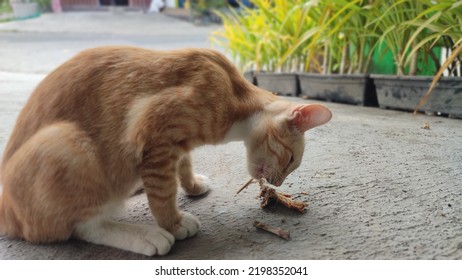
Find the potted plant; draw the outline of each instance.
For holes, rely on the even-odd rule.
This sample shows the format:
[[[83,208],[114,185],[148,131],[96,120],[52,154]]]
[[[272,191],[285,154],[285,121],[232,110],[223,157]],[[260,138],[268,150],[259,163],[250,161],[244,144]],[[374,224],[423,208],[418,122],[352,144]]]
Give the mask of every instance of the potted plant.
[[[337,0],[335,1],[326,1],[319,3],[317,13],[312,13],[312,18],[316,20],[317,29],[310,44],[305,47],[307,53],[311,54],[307,59],[306,65],[313,65],[312,58],[314,53],[322,53],[321,68],[321,73],[309,73],[308,69],[303,73],[299,74],[301,93],[304,97],[367,106],[377,106],[377,99],[372,81],[367,73],[372,55],[372,47],[375,37],[368,34],[364,27],[368,19],[365,15],[370,7],[360,0],[350,1]],[[317,60],[314,65],[320,65]]]
[[[462,2],[458,1],[439,1],[437,4],[433,3],[428,3],[430,7],[424,12],[430,17],[426,22],[416,21],[415,24],[421,26],[415,33],[421,32],[423,28],[431,30],[431,35],[429,39],[441,43],[447,52],[444,56],[444,61],[433,78],[430,86],[414,111],[415,114],[418,110],[429,110],[432,112],[438,112],[453,117],[462,118],[462,98],[460,94],[462,91],[462,19],[460,16],[462,13]]]
[[[254,70],[257,64],[256,46],[260,38],[260,31],[264,25],[262,21],[252,20],[254,18],[258,18],[258,16],[253,9],[245,9],[244,11],[240,11],[231,8],[226,14],[222,11],[215,11],[220,17],[223,23],[223,29],[213,33],[211,40],[225,48],[232,57],[235,62],[242,71],[245,71],[244,76],[252,83],[256,84],[255,72]],[[245,13],[244,15],[240,13]]]
[[[306,15],[307,8],[295,0],[276,0],[272,1],[262,0],[252,1],[253,9],[244,6],[239,13],[235,11],[228,15],[222,15],[224,25],[224,29],[215,34],[215,39],[229,51],[237,63],[247,74],[248,79],[255,82],[261,87],[279,94],[296,96],[299,91],[296,70],[300,68],[303,54],[299,50],[281,60],[282,55],[287,52],[291,45],[296,44],[304,32],[303,28],[307,28],[303,21],[309,20]]]
[[[458,45],[451,49],[452,53],[447,57],[435,76],[434,77],[429,88],[426,92],[414,111],[414,115],[426,105],[434,112],[436,111],[444,113],[451,117],[462,118],[462,100],[460,94],[462,91],[462,79],[460,76],[456,77],[451,77],[441,78],[445,69],[450,68],[450,66],[458,63],[460,68],[462,57],[462,39],[458,41]],[[437,92],[433,95],[429,97],[432,92]],[[462,69],[459,69],[459,76],[460,74]]]
[[[9,21],[12,17],[12,10],[8,1],[9,0],[0,0],[0,23],[5,21]]]
[[[367,75],[352,75],[365,70],[369,60],[367,50],[370,39],[366,39],[363,31],[357,31],[364,27],[363,18],[360,14],[364,1],[359,0],[351,1],[342,0],[330,1],[321,1],[317,0],[307,1],[280,1],[257,0],[253,2],[255,9],[248,9],[244,8],[242,14],[235,13],[230,17],[224,17],[224,30],[215,35],[225,39],[221,42],[232,55],[240,66],[255,73],[256,79],[258,85],[271,91],[286,95],[297,95],[300,91],[305,97],[359,104],[376,104],[376,98],[374,93],[372,101],[364,96],[371,91],[365,89],[366,85],[371,85]],[[359,88],[356,81],[360,82]],[[252,79],[251,74],[247,76]],[[333,90],[328,88],[334,86]]]
[[[10,4],[12,8],[14,17],[16,19],[26,19],[35,17],[40,16],[41,12],[39,3],[35,1],[31,0],[10,0]]]
[[[373,75],[380,106],[386,108],[409,110],[413,110],[425,94],[432,82],[434,76],[416,76],[420,72],[433,66],[434,70],[440,68],[439,75],[448,67],[453,66],[448,73],[458,77],[444,77],[435,84],[435,92],[419,110],[432,113],[462,117],[462,98],[458,93],[462,90],[460,62],[460,56],[457,52],[462,40],[462,21],[460,17],[462,13],[462,2],[443,0],[437,2],[431,1],[417,1],[401,0],[380,11],[373,23],[379,32],[384,32],[379,41],[383,42],[386,49],[392,53],[396,67],[396,76],[386,75]],[[453,51],[452,60],[454,64],[448,63],[441,65],[436,51],[437,47]]]
[[[259,0],[253,2],[256,8],[264,18],[266,25],[262,27],[262,32],[257,45],[257,50],[256,78],[258,86],[281,95],[292,96],[299,96],[300,90],[297,72],[303,70],[306,55],[300,46],[310,38],[306,35],[315,23],[309,15],[313,7],[313,2],[293,1],[263,1]]]
[[[226,5],[224,0],[190,0],[191,16],[195,24],[200,25],[207,25],[212,22],[213,18],[212,10],[220,8]]]
[[[281,88],[283,84],[277,77],[284,78],[285,73],[298,72],[297,78],[292,78],[292,92],[300,91],[304,97],[375,106],[379,103],[381,107],[412,110],[421,99],[430,85],[436,70],[442,67],[435,79],[448,67],[451,75],[460,76],[462,71],[460,68],[462,35],[462,2],[452,0],[424,1],[406,0],[379,0],[375,1],[357,0],[350,1],[342,0],[314,0],[308,1],[254,0],[256,9],[246,9],[241,13],[234,13],[232,17],[225,18],[224,31],[219,35],[225,39],[221,42],[243,69],[255,71],[258,85],[273,91],[285,94],[287,89]],[[454,95],[461,89],[456,83],[460,78],[441,78],[435,90],[443,89],[450,94],[444,99],[445,94],[433,94],[421,110],[457,115],[459,95]],[[394,75],[376,75],[377,60],[381,63],[385,62],[389,54]],[[440,64],[438,47],[451,51],[447,59],[453,62]],[[451,86],[443,86],[444,80],[449,80]],[[443,101],[432,101],[437,96]],[[424,74],[431,75],[427,78],[419,77]],[[269,86],[264,79],[269,76]],[[250,80],[255,77],[249,74]]]

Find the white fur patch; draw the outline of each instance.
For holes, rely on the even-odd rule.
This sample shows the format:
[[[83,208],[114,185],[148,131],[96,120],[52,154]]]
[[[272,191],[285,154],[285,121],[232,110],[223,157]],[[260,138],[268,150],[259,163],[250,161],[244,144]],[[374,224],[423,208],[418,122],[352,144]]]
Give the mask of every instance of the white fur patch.
[[[130,143],[134,141],[133,137],[136,133],[135,132],[137,125],[140,120],[144,115],[149,108],[149,104],[150,105],[155,96],[147,96],[141,97],[136,99],[128,112],[125,117],[125,123],[126,127],[124,136],[123,141]],[[140,156],[142,147],[138,146],[133,146],[134,151],[133,151],[135,155]]]
[[[113,202],[106,205],[103,209],[101,214],[85,222],[78,224],[74,232],[74,236],[79,239],[96,244],[108,246],[120,249],[150,256],[157,255],[164,255],[168,253],[174,243],[175,238],[172,234],[156,225],[131,224],[113,221],[110,218],[121,209],[121,203]]]
[[[176,231],[174,235],[177,240],[182,240],[192,236],[196,235],[201,225],[199,220],[193,215],[189,213],[185,212],[181,212],[182,217],[180,221],[180,226]]]
[[[195,174],[195,182],[197,186],[198,188],[199,186],[200,191],[196,194],[194,195],[198,196],[202,195],[206,193],[210,190],[211,186],[211,182],[209,178],[207,176],[199,174]]]
[[[251,130],[254,125],[255,119],[257,119],[259,115],[260,114],[255,114],[244,120],[239,122],[234,123],[228,131],[225,136],[221,143],[223,144],[234,141],[246,141],[247,138],[249,134],[249,130]]]
[[[149,107],[150,104],[154,96],[144,96],[146,97],[141,97],[136,99],[127,114],[125,120],[126,118],[126,132],[129,136],[131,134],[138,121],[143,115]]]
[[[78,225],[74,233],[76,237],[91,243],[108,246],[149,256],[158,255],[164,255],[168,253],[174,243],[175,239],[173,235],[167,231],[155,225],[134,224],[130,224],[113,221],[104,218],[98,217]]]

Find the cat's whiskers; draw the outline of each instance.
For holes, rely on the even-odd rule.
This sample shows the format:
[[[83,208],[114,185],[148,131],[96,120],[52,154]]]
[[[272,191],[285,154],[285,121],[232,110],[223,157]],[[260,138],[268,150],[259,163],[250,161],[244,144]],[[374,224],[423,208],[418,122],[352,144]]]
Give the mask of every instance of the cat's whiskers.
[[[280,186],[281,185],[284,178],[282,174],[277,169],[273,168],[267,168],[268,172],[265,172],[265,174],[269,174],[267,176],[267,180],[272,184],[278,186]]]
[[[271,166],[267,165],[255,164],[257,163],[250,162],[249,165],[250,168],[258,169],[259,170],[257,174],[259,178],[254,178],[257,179],[261,179],[263,178],[271,183],[277,183],[283,181],[284,177],[282,173],[275,168]],[[260,170],[261,167],[261,172]]]

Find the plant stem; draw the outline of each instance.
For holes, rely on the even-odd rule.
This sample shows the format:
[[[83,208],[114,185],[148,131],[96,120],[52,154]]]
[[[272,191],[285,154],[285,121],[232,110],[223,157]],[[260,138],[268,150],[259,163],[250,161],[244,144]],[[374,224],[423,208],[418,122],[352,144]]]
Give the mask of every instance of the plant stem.
[[[344,74],[345,72],[345,65],[346,59],[348,52],[348,44],[346,39],[345,39],[342,50],[341,59],[340,65],[339,74]]]
[[[418,56],[419,52],[414,52],[414,53],[411,58],[411,61],[409,71],[409,75],[416,75],[417,69]],[[412,46],[413,48],[415,45],[415,43],[413,43]]]

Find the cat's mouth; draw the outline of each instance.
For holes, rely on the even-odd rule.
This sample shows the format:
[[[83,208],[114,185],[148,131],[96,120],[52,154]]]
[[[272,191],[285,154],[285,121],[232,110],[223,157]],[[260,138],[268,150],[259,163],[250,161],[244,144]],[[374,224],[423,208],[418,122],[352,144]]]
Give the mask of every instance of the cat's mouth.
[[[264,178],[265,171],[265,167],[263,163],[262,163],[257,167],[256,172],[256,179],[259,179]]]
[[[282,179],[278,176],[273,176],[267,175],[267,170],[265,167],[264,163],[260,163],[262,164],[259,164],[255,171],[255,179],[260,179],[264,178],[267,182],[275,186],[281,186],[284,180]]]
[[[276,178],[274,178],[270,177],[265,179],[271,184],[278,187],[282,185],[283,180]]]

